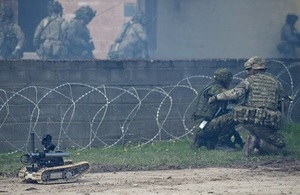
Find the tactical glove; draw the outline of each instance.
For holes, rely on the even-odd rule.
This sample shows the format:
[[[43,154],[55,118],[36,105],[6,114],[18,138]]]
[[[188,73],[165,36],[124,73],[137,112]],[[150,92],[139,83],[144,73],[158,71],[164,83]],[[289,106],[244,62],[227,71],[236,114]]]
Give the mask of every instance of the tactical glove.
[[[211,104],[215,102],[216,100],[217,102],[217,96],[213,96],[209,98],[208,103]]]

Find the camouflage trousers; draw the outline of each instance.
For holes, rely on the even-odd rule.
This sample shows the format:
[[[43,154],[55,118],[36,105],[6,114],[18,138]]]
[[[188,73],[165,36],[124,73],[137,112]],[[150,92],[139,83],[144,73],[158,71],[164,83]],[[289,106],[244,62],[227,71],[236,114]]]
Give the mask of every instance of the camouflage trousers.
[[[194,145],[197,140],[205,140],[205,143],[198,144],[200,148],[202,144],[203,145],[205,146],[209,149],[213,149],[219,140],[226,139],[230,136],[231,138],[232,134],[232,131],[235,131],[235,125],[237,125],[237,122],[233,120],[233,115],[232,113],[228,113],[214,118],[205,125],[204,128],[200,128],[201,123],[205,120],[203,119],[198,119],[195,123],[195,127],[197,131],[196,134],[194,141]]]
[[[248,130],[250,134],[248,137],[244,147],[244,152],[246,156],[250,156],[254,153],[278,154],[282,154],[283,150],[286,145],[283,135],[276,129],[269,127],[258,125],[254,125],[246,124],[248,125],[243,125],[244,128]]]

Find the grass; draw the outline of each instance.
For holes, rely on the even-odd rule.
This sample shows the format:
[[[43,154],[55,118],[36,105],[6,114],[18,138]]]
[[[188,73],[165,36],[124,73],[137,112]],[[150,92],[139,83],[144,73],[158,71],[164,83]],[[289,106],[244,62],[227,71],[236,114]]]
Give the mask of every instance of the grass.
[[[172,166],[192,166],[199,165],[200,162],[204,165],[209,163],[213,163],[217,165],[225,163],[230,161],[230,157],[229,152],[213,151],[209,151],[205,149],[195,150],[190,150],[190,141],[186,140],[180,140],[176,141],[171,141],[159,142],[140,147],[136,147],[136,145],[132,145],[128,144],[124,147],[116,147],[105,150],[100,150],[96,148],[89,150],[82,151],[81,153],[77,154],[76,159],[79,160],[90,159],[91,163],[110,165],[110,164],[119,165],[124,165],[132,167],[137,167],[142,166],[149,167],[153,167],[161,165]],[[222,160],[218,159],[222,157]]]
[[[291,155],[295,158],[299,160],[300,158],[300,149],[299,151],[300,145],[300,124],[288,124],[284,126],[283,130],[284,134],[287,144],[287,148]]]
[[[73,149],[68,150],[71,154],[71,159],[76,162],[81,161],[87,161],[92,164],[107,167],[114,167],[118,170],[146,170],[166,168],[187,168],[213,166],[238,166],[251,165],[276,160],[283,157],[275,156],[275,155],[251,157],[245,158],[241,150],[237,152],[215,151],[210,151],[203,148],[196,150],[190,149],[191,141],[189,140],[176,140],[176,141],[152,142],[154,143],[139,147],[138,145],[129,142],[123,146],[115,146],[107,149],[101,148],[93,148],[80,151]],[[283,132],[284,132],[287,144],[288,155],[283,158],[286,158],[300,160],[300,153],[299,149],[300,145],[300,124],[289,124],[284,127]],[[20,168],[25,166],[21,164],[20,160],[21,153],[15,153],[11,154],[0,154],[0,175],[7,175],[16,176]]]

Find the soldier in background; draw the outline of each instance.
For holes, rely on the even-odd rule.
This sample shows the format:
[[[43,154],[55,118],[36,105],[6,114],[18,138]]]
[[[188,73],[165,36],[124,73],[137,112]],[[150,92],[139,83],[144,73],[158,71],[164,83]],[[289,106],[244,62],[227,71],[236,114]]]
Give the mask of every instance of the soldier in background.
[[[87,6],[81,6],[75,13],[75,18],[70,21],[65,27],[64,32],[65,30],[66,40],[68,44],[68,58],[71,59],[94,59],[93,50],[95,49],[94,46],[93,42],[91,38],[89,28],[88,30],[87,26],[95,16],[96,15],[96,11],[94,11],[91,7]]]
[[[297,22],[298,18],[298,16],[293,14],[288,14],[286,17],[286,21],[284,25],[281,30],[281,41],[279,45],[277,47],[278,50],[284,57],[289,58],[297,58],[296,49],[298,47],[300,47],[300,35],[296,28],[295,27],[295,23]]]
[[[146,15],[142,12],[138,12],[128,23],[124,24],[124,25],[119,36],[116,38],[115,42],[111,47],[109,52],[108,53],[109,58],[112,59],[147,59],[149,58],[148,51],[147,39],[146,26],[148,22],[148,19]]]
[[[24,34],[19,26],[19,25],[14,22],[14,16],[12,8],[8,7],[4,7],[4,8],[0,10],[0,59],[21,59],[23,56],[24,38]]]
[[[208,102],[212,104],[219,101],[230,100],[234,100],[242,98],[243,100],[240,105],[234,107],[233,110],[234,121],[243,125],[243,127],[249,131],[249,134],[244,147],[244,152],[246,156],[268,153],[282,154],[286,144],[283,136],[279,131],[282,126],[282,113],[280,112],[281,102],[285,97],[281,83],[272,75],[265,72],[267,68],[265,63],[262,59],[255,56],[246,61],[244,65],[245,70],[248,72],[249,77],[242,81],[234,88],[211,97]]]
[[[33,43],[37,50],[36,51],[38,55],[41,59],[61,59],[66,58],[67,54],[67,48],[64,41],[64,34],[62,28],[65,21],[62,17],[63,9],[62,5],[57,1],[50,1],[47,8],[48,10],[48,16],[41,21],[36,28],[33,40]]]
[[[198,95],[196,108],[193,114],[193,118],[195,123],[195,127],[197,131],[193,143],[192,148],[199,148],[204,146],[208,149],[217,149],[233,151],[235,150],[235,143],[231,142],[231,137],[233,136],[241,147],[243,147],[243,142],[238,133],[235,129],[235,124],[232,113],[227,110],[228,101],[219,101],[212,104],[208,103],[209,98],[228,89],[229,86],[232,79],[232,73],[228,69],[224,68],[220,68],[215,71],[213,77],[214,81],[208,84]]]

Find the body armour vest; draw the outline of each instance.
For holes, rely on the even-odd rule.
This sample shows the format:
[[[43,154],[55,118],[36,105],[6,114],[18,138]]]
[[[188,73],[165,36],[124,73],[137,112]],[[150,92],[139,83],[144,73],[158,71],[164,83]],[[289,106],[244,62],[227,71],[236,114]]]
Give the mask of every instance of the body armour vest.
[[[56,16],[54,17],[50,17],[46,20],[44,20],[44,31],[42,32],[41,39],[47,39],[55,41],[61,41],[63,37],[63,33],[61,27],[61,26],[64,21],[64,19],[60,17]]]
[[[279,86],[279,84],[276,79],[273,78],[273,77],[266,74],[256,74],[251,76],[247,79],[250,84],[249,95],[245,105],[247,106],[261,108],[266,108],[272,110],[277,110],[278,106],[279,96],[278,92]]]

